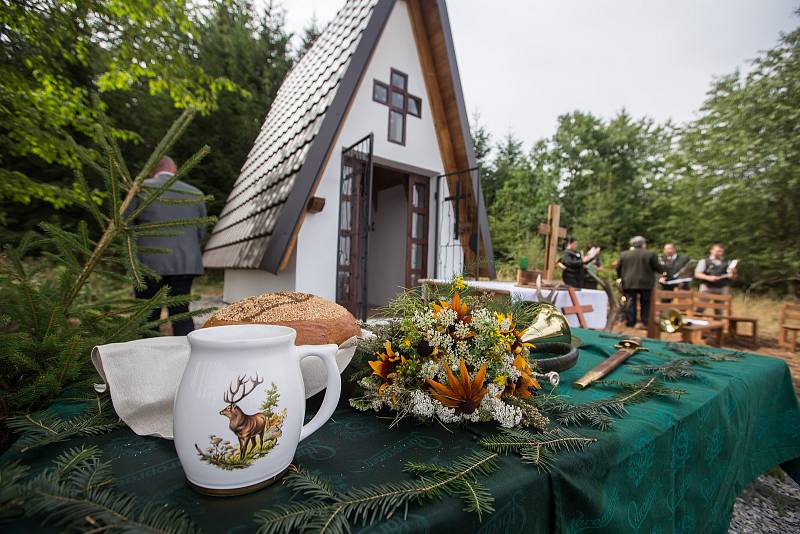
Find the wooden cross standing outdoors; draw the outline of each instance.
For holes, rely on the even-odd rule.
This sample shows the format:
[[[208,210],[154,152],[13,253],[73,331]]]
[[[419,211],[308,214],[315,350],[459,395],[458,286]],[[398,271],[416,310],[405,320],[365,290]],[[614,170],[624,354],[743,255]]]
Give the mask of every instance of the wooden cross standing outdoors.
[[[551,203],[548,207],[547,223],[540,223],[538,229],[539,234],[546,236],[544,281],[551,282],[556,281],[556,265],[558,261],[558,242],[559,238],[565,238],[567,234],[566,228],[560,227],[560,205]]]
[[[580,328],[588,328],[584,313],[589,313],[593,311],[593,305],[581,305],[578,298],[577,293],[573,287],[568,287],[568,291],[572,304],[572,306],[561,307],[562,312],[565,316],[575,314],[577,316]]]

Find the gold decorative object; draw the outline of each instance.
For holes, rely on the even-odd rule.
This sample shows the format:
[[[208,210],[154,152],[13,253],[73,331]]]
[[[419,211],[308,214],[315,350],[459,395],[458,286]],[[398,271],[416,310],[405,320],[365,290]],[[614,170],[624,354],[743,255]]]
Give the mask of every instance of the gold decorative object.
[[[684,320],[680,311],[674,308],[669,308],[662,311],[659,317],[659,326],[662,331],[668,333],[674,333],[679,331],[684,325]]]
[[[538,343],[559,343],[570,344],[572,337],[570,327],[565,316],[554,305],[540,302],[535,305],[537,307],[535,319],[524,331],[521,338],[522,342],[532,343],[535,345]]]

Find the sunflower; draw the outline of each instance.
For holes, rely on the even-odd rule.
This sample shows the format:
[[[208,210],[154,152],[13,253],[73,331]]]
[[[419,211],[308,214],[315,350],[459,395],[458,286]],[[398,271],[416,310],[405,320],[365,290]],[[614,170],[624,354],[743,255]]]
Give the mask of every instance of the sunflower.
[[[471,318],[468,314],[468,305],[461,301],[458,291],[457,293],[456,291],[450,303],[443,300],[438,303],[433,305],[435,315],[438,316],[442,311],[449,309],[453,310],[456,314],[457,321],[461,321],[467,323],[471,321]]]
[[[520,375],[515,382],[508,384],[504,392],[506,394],[527,398],[531,396],[530,388],[541,389],[539,382],[533,377],[531,368],[528,362],[521,354],[517,354],[512,366],[518,370]]]
[[[379,359],[367,362],[373,370],[373,375],[377,375],[386,381],[380,388],[381,392],[387,388],[394,376],[396,368],[400,365],[405,364],[406,360],[404,356],[392,350],[391,343],[388,339],[385,343],[385,351],[380,353],[376,353]]]
[[[469,375],[465,362],[462,358],[460,364],[460,379],[455,376],[446,364],[445,368],[448,378],[448,385],[430,379],[426,380],[432,390],[430,395],[447,407],[454,408],[457,414],[470,414],[477,410],[483,397],[487,394],[487,389],[483,387],[487,370],[487,363],[478,370],[473,379]]]

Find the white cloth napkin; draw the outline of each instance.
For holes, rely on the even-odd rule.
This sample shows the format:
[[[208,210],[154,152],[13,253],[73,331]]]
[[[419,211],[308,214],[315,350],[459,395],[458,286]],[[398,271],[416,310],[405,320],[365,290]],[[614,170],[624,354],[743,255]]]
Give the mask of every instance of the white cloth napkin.
[[[149,435],[169,439],[173,439],[173,405],[176,392],[189,357],[190,346],[186,336],[171,336],[150,338],[121,343],[113,343],[94,347],[91,357],[95,367],[109,389],[114,408],[119,417],[138,435]],[[306,358],[300,363],[307,398],[325,389],[327,381],[324,363],[318,358]],[[358,340],[355,336],[340,344],[336,357],[337,365],[341,374],[353,357]]]

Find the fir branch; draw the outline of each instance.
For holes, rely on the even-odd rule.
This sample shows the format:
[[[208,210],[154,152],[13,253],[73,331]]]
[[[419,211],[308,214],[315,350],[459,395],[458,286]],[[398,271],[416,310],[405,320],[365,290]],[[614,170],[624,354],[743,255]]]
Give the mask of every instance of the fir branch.
[[[677,380],[683,378],[692,378],[696,377],[696,373],[692,368],[693,362],[687,359],[674,359],[663,364],[647,365],[634,365],[630,366],[630,370],[637,373],[651,375],[656,375],[667,380]]]
[[[654,377],[643,381],[635,383],[630,383],[619,381],[598,381],[594,383],[597,385],[621,389],[621,391],[611,399],[622,404],[633,404],[642,402],[654,395],[665,396],[680,396],[688,393],[688,391],[681,389],[675,389],[664,386]]]
[[[194,117],[195,110],[187,107],[183,112],[172,124],[167,132],[153,151],[140,171],[133,181],[133,191],[137,188],[151,172],[161,158],[165,155],[187,127]]]
[[[165,507],[161,504],[147,504],[140,508],[133,496],[118,492],[114,489],[108,463],[100,461],[100,451],[95,447],[69,449],[56,459],[52,467],[47,469],[28,483],[24,490],[26,515],[40,517],[43,524],[55,527],[63,531],[106,532],[191,533],[198,532],[197,528],[180,510]]]
[[[480,451],[457,459],[449,465],[443,466],[409,462],[406,466],[406,471],[417,474],[418,480],[395,482],[352,489],[346,493],[335,492],[324,480],[298,469],[287,475],[285,483],[297,493],[310,497],[307,501],[290,503],[257,512],[255,516],[259,533],[299,532],[340,533],[350,531],[350,524],[360,523],[367,526],[389,517],[398,509],[415,501],[453,496],[459,497],[464,502],[464,510],[476,513],[479,519],[485,514],[493,512],[493,497],[487,488],[477,482],[477,475],[488,475],[497,469],[497,454]]]
[[[552,468],[557,452],[573,452],[582,450],[587,446],[597,441],[596,439],[580,435],[565,429],[554,430],[535,434],[524,430],[514,429],[504,429],[500,434],[483,438],[480,442],[481,446],[494,452],[507,454],[513,452],[520,454],[524,462],[534,464],[542,471],[549,472]]]
[[[89,404],[83,412],[76,416],[68,419],[64,419],[50,409],[35,413],[11,417],[6,420],[6,425],[12,430],[21,434],[20,438],[14,443],[14,447],[23,453],[42,446],[64,441],[79,436],[99,435],[119,427],[121,424],[109,401],[98,397],[97,402]]]
[[[0,524],[13,519],[22,514],[22,509],[24,502],[23,486],[22,482],[28,471],[28,467],[17,462],[0,464]]]
[[[126,214],[125,223],[129,224],[133,221],[149,206],[154,202],[161,199],[164,194],[171,189],[174,184],[189,173],[189,171],[193,168],[210,152],[210,148],[206,145],[199,150],[180,167],[175,174],[169,177],[159,186],[155,188],[147,188],[147,193],[136,208],[131,213]],[[192,195],[190,198],[196,203],[202,202],[204,197],[197,195]]]

